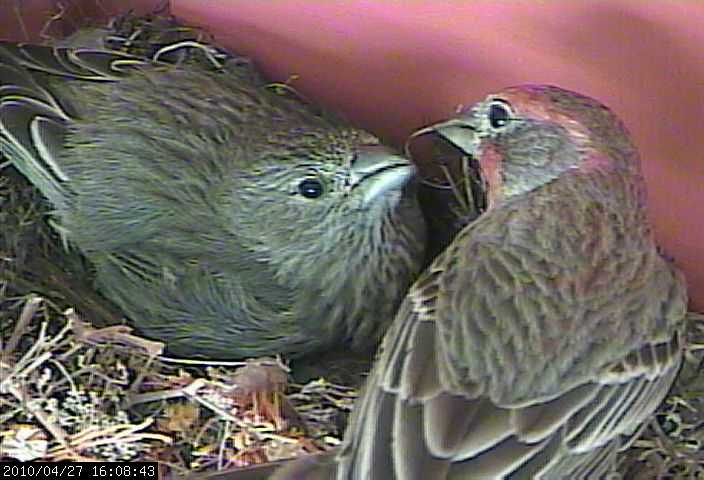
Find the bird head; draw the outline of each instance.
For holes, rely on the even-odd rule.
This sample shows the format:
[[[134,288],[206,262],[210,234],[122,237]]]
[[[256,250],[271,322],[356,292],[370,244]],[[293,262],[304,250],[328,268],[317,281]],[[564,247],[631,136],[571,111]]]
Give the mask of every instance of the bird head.
[[[346,273],[338,270],[344,266],[351,267],[364,256],[373,261],[377,253],[391,261],[396,255],[388,255],[390,245],[402,245],[409,238],[420,241],[421,233],[412,230],[424,228],[409,183],[414,176],[415,169],[409,160],[383,145],[373,136],[357,129],[324,125],[314,128],[309,121],[304,129],[298,129],[289,123],[286,128],[269,130],[265,141],[267,148],[259,147],[258,161],[252,167],[239,173],[232,191],[239,208],[234,208],[236,235],[250,238],[250,246],[260,254],[263,260],[275,265],[279,276],[288,280],[306,282],[307,273],[320,277],[322,268],[331,280]]]
[[[477,160],[486,186],[489,207],[548,184],[570,170],[588,171],[595,168],[616,168],[626,171],[638,172],[637,153],[622,123],[607,107],[588,97],[556,87],[526,85],[508,88],[488,96],[482,101],[460,112],[455,118],[423,129],[415,134],[434,132]]]

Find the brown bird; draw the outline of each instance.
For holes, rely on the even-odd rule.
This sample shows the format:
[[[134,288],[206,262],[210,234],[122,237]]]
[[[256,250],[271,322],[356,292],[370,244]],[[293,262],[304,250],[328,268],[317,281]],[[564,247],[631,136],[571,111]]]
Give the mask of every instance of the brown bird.
[[[233,59],[221,72],[155,62],[117,52],[88,48],[50,48],[0,42],[0,145],[2,152],[44,195],[54,207],[54,223],[67,241],[80,250],[95,268],[97,286],[147,335],[167,342],[170,352],[188,356],[243,357],[277,354],[299,355],[343,344],[361,352],[375,348],[407,289],[422,267],[426,231],[413,188],[414,168],[408,159],[381,145],[378,139],[289,94],[282,94],[266,82],[245,59]]]
[[[280,471],[276,478],[399,479],[601,479],[611,470],[616,450],[634,437],[668,391],[680,367],[687,298],[683,276],[658,253],[646,213],[646,194],[637,151],[623,125],[611,111],[593,99],[552,86],[519,86],[493,94],[451,120],[423,130],[436,132],[477,160],[487,187],[488,209],[477,221],[465,227],[411,288],[386,336],[362,397],[358,401],[340,453],[334,460],[307,459]]]

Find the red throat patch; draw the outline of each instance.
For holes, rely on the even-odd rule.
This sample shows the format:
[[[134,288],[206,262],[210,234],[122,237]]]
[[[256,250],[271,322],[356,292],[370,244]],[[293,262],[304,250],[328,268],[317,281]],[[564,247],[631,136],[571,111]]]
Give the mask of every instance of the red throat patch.
[[[487,185],[487,196],[488,208],[492,208],[495,204],[502,196],[502,186],[501,167],[502,159],[500,154],[496,149],[493,143],[487,142],[482,147],[479,160],[480,167],[483,178]]]

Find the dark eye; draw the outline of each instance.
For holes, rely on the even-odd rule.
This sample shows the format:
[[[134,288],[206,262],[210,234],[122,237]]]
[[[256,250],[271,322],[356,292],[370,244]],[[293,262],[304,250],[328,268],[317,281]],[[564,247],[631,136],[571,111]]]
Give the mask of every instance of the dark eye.
[[[320,197],[323,193],[324,189],[321,181],[315,178],[307,178],[302,181],[298,186],[298,190],[301,195],[307,198],[313,199]]]
[[[490,105],[489,110],[488,116],[489,122],[492,128],[497,129],[505,127],[508,123],[510,119],[511,115],[509,108],[505,103],[501,102],[495,102]]]

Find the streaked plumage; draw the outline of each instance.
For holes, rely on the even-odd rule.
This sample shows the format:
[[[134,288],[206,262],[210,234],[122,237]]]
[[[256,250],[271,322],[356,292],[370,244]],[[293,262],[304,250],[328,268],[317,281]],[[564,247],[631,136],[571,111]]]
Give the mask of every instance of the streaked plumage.
[[[601,479],[611,469],[617,448],[629,440],[664,398],[680,366],[687,297],[683,276],[657,252],[646,214],[646,198],[637,152],[621,122],[600,103],[578,94],[548,86],[520,86],[499,91],[447,122],[428,127],[477,159],[488,188],[489,208],[478,220],[464,228],[410,289],[382,344],[379,356],[354,414],[335,464],[318,467],[298,463],[296,476],[281,470],[277,478],[307,478],[300,468],[327,474],[327,478],[370,480],[409,479]]]
[[[408,285],[417,274],[423,257],[425,229],[412,188],[413,168],[408,160],[381,146],[376,138],[267,85],[247,62],[234,62],[222,73],[151,62],[118,53],[90,49],[52,48],[0,43],[0,146],[12,162],[55,206],[55,223],[68,242],[76,246],[95,265],[97,285],[146,335],[167,341],[172,354],[236,357],[281,353],[295,355],[342,343],[361,350],[372,348],[383,333]]]

